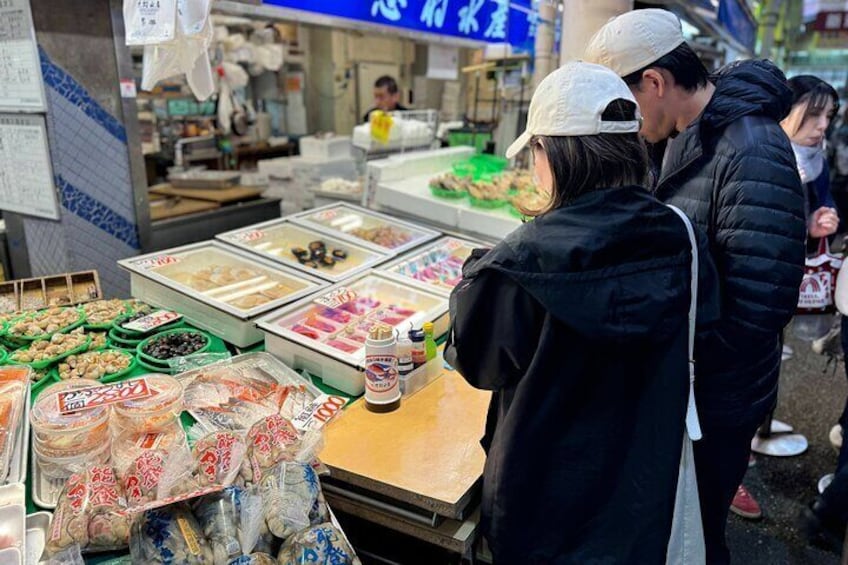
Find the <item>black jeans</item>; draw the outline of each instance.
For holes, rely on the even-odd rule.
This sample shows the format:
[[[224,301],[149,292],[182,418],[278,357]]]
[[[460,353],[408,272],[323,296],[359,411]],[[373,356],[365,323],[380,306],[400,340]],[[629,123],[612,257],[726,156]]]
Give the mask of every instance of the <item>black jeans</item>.
[[[725,537],[726,524],[730,505],[747,469],[752,439],[758,427],[757,423],[739,427],[704,430],[703,438],[693,444],[706,549],[707,565],[725,565],[730,563],[730,556]]]

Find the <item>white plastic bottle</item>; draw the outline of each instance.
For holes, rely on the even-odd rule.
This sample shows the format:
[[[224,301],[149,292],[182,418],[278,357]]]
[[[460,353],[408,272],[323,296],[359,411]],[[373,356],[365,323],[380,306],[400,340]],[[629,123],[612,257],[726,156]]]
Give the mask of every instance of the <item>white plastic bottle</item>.
[[[395,334],[390,326],[383,324],[377,324],[371,327],[366,344],[365,397],[366,407],[373,412],[390,412],[400,407],[401,393],[398,371],[398,360]]]

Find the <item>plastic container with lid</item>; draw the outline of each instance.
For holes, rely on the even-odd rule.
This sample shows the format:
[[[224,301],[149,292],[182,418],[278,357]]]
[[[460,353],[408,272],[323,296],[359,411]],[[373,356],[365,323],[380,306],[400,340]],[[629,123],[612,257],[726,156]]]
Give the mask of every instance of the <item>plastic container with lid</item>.
[[[88,466],[94,464],[104,464],[108,462],[111,452],[111,443],[108,438],[102,443],[88,446],[92,449],[72,450],[66,453],[54,452],[43,453],[36,442],[33,447],[36,464],[44,476],[51,479],[67,479],[74,473],[82,471]]]
[[[181,383],[171,376],[160,374],[149,374],[141,377],[145,379],[153,394],[145,398],[126,401],[114,405],[114,422],[117,428],[122,431],[132,431],[140,433],[151,433],[166,430],[173,424],[178,422],[179,417],[184,408],[183,387]]]
[[[120,477],[139,456],[148,451],[158,451],[167,453],[182,450],[188,453],[189,449],[186,435],[177,422],[157,432],[139,432],[131,430],[122,432],[112,441],[112,463]]]
[[[62,393],[92,387],[102,386],[100,382],[84,379],[78,379],[54,384],[43,390],[33,405],[30,417],[35,441],[42,449],[63,450],[73,449],[84,450],[109,441],[109,419],[111,411],[109,406],[100,406],[65,414],[61,414],[58,397]]]

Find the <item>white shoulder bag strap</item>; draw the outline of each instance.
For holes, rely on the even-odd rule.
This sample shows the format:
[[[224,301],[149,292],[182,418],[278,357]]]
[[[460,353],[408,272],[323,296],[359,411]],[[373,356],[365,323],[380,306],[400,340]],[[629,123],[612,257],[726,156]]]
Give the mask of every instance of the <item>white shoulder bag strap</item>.
[[[696,327],[698,295],[699,268],[698,243],[690,220],[681,210],[673,206],[668,205],[684,222],[689,237],[691,249],[691,263],[690,306],[688,315],[689,325],[688,341],[689,377],[690,384],[686,420],[686,426],[689,437],[694,441],[700,440],[702,435],[695,400],[694,388],[695,374],[694,348]]]
[[[695,402],[694,391],[695,368],[694,361],[694,344],[696,327],[698,288],[698,244],[691,222],[682,211],[673,206],[668,206],[684,221],[690,241],[691,249],[691,275],[688,338],[689,393],[686,417],[686,431],[683,435],[683,442],[676,493],[672,526],[667,549],[666,565],[703,565],[706,561],[706,556],[692,441],[701,439],[701,431]]]

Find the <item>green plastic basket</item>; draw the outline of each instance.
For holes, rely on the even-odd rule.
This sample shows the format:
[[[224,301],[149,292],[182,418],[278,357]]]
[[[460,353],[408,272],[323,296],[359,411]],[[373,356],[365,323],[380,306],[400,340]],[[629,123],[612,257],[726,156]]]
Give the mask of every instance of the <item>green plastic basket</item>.
[[[49,385],[58,382],[58,378],[53,371],[49,371],[43,378],[37,381],[33,381],[30,388],[31,394],[36,394]]]
[[[62,354],[46,360],[34,362],[24,363],[11,358],[11,354],[7,360],[7,363],[11,363],[30,366],[34,369],[40,370],[45,369],[58,362],[72,355],[87,351],[91,341],[90,335],[80,346]],[[17,351],[25,350],[29,348],[27,347]]]
[[[147,363],[141,358],[137,358],[136,362],[138,367],[140,367],[149,372],[156,373],[167,374],[171,375],[175,372],[168,366],[162,366],[154,365]]]
[[[104,375],[99,381],[103,383],[111,383],[120,380],[137,368],[137,360],[134,355],[126,351],[114,349],[118,352],[130,358],[130,363],[127,368],[115,373]],[[58,366],[54,366],[51,371],[57,381],[61,381],[62,380],[58,370]]]
[[[455,191],[442,189],[434,186],[430,184],[429,188],[432,194],[437,197],[447,199],[456,200],[464,198],[468,195],[467,191]]]
[[[54,334],[67,333],[83,325],[85,320],[84,312],[80,309],[76,308],[79,315],[77,321],[67,326],[61,328],[55,332],[43,334],[38,336],[21,336],[8,334],[14,324],[25,319],[32,318],[45,310],[41,310],[33,314],[28,314],[15,319],[7,323],[4,329],[4,339],[28,343],[41,340],[50,339]]]
[[[169,360],[158,359],[149,355],[144,352],[144,348],[153,340],[164,336],[173,334],[194,333],[201,335],[206,341],[205,345],[196,351],[192,352],[191,355],[202,353],[208,350],[212,344],[212,340],[210,336],[202,331],[188,328],[181,328],[160,332],[146,339],[137,345],[137,357],[139,361],[143,361],[148,365],[167,364]]]
[[[469,200],[472,206],[474,207],[486,209],[497,209],[502,207],[508,203],[504,200],[495,200],[479,199],[469,195]]]

